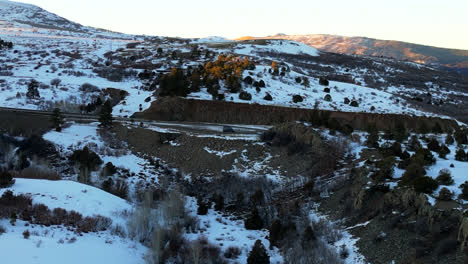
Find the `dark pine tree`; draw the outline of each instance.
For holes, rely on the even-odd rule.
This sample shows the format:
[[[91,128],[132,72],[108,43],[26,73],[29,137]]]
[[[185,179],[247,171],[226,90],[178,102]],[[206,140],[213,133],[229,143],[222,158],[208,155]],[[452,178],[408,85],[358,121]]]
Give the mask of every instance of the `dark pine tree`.
[[[39,90],[38,92],[39,83],[34,79],[32,79],[28,84],[28,90],[26,94],[27,98],[32,99],[36,99],[40,97]]]
[[[249,230],[259,230],[263,228],[263,221],[259,214],[258,209],[255,207],[252,211],[248,218],[245,221],[245,228]]]
[[[264,246],[261,242],[260,240],[257,240],[254,245],[248,256],[247,260],[247,264],[269,264],[270,262],[270,258],[266,251],[266,250]]]
[[[108,100],[102,105],[100,114],[99,119],[100,124],[98,125],[101,127],[107,128],[112,127],[112,123],[113,119],[112,114],[112,106],[110,101]]]
[[[52,118],[51,120],[55,129],[57,132],[61,132],[64,121],[62,114],[59,108],[55,108],[53,112]]]

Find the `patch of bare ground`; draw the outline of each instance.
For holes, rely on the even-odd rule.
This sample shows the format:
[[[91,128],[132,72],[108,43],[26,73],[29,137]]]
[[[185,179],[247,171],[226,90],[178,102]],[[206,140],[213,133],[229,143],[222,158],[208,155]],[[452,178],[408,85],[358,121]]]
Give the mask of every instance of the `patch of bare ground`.
[[[184,134],[176,134],[162,133],[138,127],[128,127],[120,125],[116,125],[114,131],[119,139],[127,142],[132,150],[132,151],[160,158],[166,162],[172,167],[177,168],[184,174],[195,176],[214,176],[219,175],[223,172],[228,172],[236,168],[241,171],[251,169],[252,174],[265,175],[273,172],[271,168],[276,168],[282,165],[278,160],[278,154],[276,150],[254,141],[238,140],[229,140],[212,137],[201,137]],[[259,164],[261,163],[267,166],[259,166],[254,169],[254,164]]]

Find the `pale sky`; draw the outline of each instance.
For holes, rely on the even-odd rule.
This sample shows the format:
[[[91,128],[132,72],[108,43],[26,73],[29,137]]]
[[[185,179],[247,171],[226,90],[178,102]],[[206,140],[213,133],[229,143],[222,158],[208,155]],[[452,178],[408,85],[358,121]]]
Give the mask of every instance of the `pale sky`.
[[[23,0],[19,2],[32,3],[68,19],[84,25],[98,27],[126,33],[165,36],[196,37],[221,36],[232,38],[243,36],[266,36],[278,33],[293,34],[332,34],[348,36],[362,36],[380,39],[395,40],[448,48],[468,49],[468,0],[306,0],[191,0]]]

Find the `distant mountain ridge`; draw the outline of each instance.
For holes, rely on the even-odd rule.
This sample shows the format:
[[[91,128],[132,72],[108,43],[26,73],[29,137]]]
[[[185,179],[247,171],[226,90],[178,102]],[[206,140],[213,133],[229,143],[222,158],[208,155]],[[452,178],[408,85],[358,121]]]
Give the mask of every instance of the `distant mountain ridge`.
[[[284,39],[297,41],[327,52],[373,56],[381,56],[394,58],[400,60],[407,60],[419,63],[428,64],[437,64],[451,68],[468,69],[468,50],[451,49],[441,48],[398,41],[388,40],[381,40],[363,37],[349,37],[334,35],[319,34],[307,35],[290,35],[278,34],[274,36],[262,37],[263,38]]]

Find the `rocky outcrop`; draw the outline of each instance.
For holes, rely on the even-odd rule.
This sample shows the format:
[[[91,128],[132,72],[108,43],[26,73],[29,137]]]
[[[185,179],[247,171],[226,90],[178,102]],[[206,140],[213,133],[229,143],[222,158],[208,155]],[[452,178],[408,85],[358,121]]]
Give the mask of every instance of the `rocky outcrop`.
[[[153,120],[176,121],[211,122],[241,124],[249,124],[272,125],[293,121],[310,121],[315,113],[313,109],[292,108],[275,106],[217,101],[194,100],[175,97],[163,97],[152,103],[151,107],[145,111],[134,115],[135,118],[141,118]],[[459,125],[453,120],[430,117],[421,117],[393,114],[362,113],[330,111],[324,110],[317,110],[319,114],[335,119],[342,125],[349,125],[356,129],[365,130],[371,125],[375,125],[379,130],[393,129],[398,123],[402,124],[409,129],[417,129],[421,127],[423,123],[429,128],[429,124],[439,123],[443,129],[453,129]]]
[[[460,242],[460,246],[462,250],[464,250],[468,249],[468,220],[467,216],[464,215],[461,221],[461,222],[458,235],[458,241]]]

